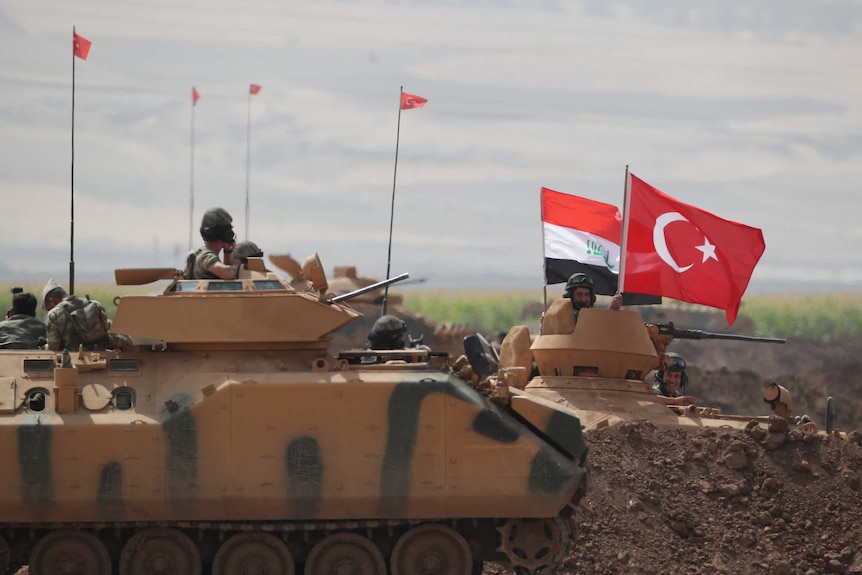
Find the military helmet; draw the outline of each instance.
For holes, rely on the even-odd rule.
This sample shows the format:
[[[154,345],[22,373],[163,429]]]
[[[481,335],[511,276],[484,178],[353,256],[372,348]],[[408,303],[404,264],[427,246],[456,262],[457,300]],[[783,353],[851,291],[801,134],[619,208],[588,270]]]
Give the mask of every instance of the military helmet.
[[[591,298],[591,305],[595,304],[596,299],[594,282],[588,274],[582,273],[575,273],[567,280],[563,297],[571,299],[573,296],[574,290],[578,287],[586,287],[590,290]]]
[[[678,354],[674,352],[669,352],[665,354],[666,359],[665,362],[665,371],[678,372],[685,372],[686,366],[685,360]]]
[[[237,243],[234,249],[234,258],[241,259],[245,259],[251,257],[263,257],[263,251],[254,242],[248,241],[243,241]]]
[[[385,315],[376,320],[369,334],[368,338],[371,349],[385,350],[386,349],[400,349],[404,348],[404,335],[406,332],[406,323],[400,319],[392,315]]]
[[[663,385],[664,385],[664,376],[665,372],[681,372],[680,387],[680,391],[684,392],[688,382],[688,375],[686,371],[686,362],[680,355],[674,352],[667,352],[665,355],[664,367],[656,371],[655,374],[656,381]]]
[[[50,294],[56,290],[60,290],[65,292],[60,284],[53,279],[49,279],[43,289],[41,293],[40,298],[41,305],[44,310],[48,310],[47,303],[47,299]]]
[[[235,240],[235,236],[232,225],[232,217],[226,210],[220,207],[210,209],[205,212],[202,218],[200,230],[202,238],[206,241],[218,241],[231,242]]]

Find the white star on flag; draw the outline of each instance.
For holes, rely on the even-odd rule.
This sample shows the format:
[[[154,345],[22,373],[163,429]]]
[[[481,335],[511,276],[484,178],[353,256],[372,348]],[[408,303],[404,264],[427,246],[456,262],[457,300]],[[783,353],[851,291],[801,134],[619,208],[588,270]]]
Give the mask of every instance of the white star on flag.
[[[704,263],[709,259],[714,259],[718,261],[715,251],[716,246],[710,243],[709,239],[704,235],[704,244],[700,246],[696,246],[696,249],[700,250],[703,254],[702,264]]]

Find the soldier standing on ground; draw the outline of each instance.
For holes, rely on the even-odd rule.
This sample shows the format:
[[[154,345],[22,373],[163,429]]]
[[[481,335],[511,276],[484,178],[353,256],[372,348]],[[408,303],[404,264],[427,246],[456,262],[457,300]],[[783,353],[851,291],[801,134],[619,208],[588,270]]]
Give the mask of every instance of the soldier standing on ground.
[[[202,218],[200,233],[205,245],[188,255],[183,275],[185,279],[233,279],[237,277],[240,261],[234,258],[233,251],[235,247],[236,237],[232,225],[232,217],[224,208],[217,207],[207,210]],[[219,259],[219,252],[223,252],[223,260]]]
[[[15,293],[12,300],[11,316],[0,322],[0,349],[36,349],[43,345],[46,338],[46,325],[36,317],[37,299],[32,293]]]

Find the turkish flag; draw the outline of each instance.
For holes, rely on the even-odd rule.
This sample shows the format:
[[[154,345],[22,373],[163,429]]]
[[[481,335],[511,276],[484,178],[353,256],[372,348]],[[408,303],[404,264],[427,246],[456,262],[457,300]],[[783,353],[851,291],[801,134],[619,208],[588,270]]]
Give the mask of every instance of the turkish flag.
[[[73,31],[73,55],[83,60],[86,60],[91,46],[91,42]]]
[[[249,92],[251,95],[255,95],[259,93],[261,89],[261,86],[256,84],[250,84],[250,87]]]
[[[194,86],[192,89],[192,97],[193,107],[197,103],[200,98],[200,94],[199,93]]]
[[[624,264],[621,285],[627,291],[660,296],[724,309],[730,326],[735,322],[742,297],[754,269],[765,249],[764,239],[760,229],[724,219],[698,208],[678,201],[630,174],[627,214],[624,223]]]
[[[403,92],[402,91],[401,98],[401,105],[400,107],[402,110],[407,109],[420,108],[425,106],[428,100],[425,98],[415,95]]]

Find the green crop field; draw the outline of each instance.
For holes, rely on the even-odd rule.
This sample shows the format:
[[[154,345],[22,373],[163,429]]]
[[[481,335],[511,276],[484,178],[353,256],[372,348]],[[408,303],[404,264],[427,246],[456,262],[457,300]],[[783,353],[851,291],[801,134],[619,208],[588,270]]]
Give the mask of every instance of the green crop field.
[[[743,299],[740,315],[752,319],[757,334],[776,337],[807,337],[817,339],[847,335],[862,335],[862,294],[806,295],[785,294],[755,295]],[[488,334],[504,331],[513,325],[536,321],[539,316],[521,315],[526,305],[543,303],[541,291],[491,291],[487,290],[453,291],[423,291],[417,290],[404,293],[404,302],[406,307],[434,320],[468,325]],[[597,306],[608,305],[610,298],[599,298]],[[555,292],[548,297],[558,297],[559,293]]]
[[[778,337],[808,337],[818,339],[847,335],[862,335],[862,293],[817,295],[777,294],[761,294],[745,297],[739,314],[752,320],[757,334]],[[511,326],[539,321],[535,310],[541,310],[543,297],[541,290],[433,290],[409,289],[402,292],[405,307],[436,321],[467,325],[489,335],[508,330]],[[146,286],[117,286],[109,284],[85,284],[77,286],[76,292],[99,300],[112,317],[115,311],[114,298],[121,295],[138,295],[158,292],[168,284],[153,284]],[[11,304],[11,283],[0,283],[0,310],[6,311]],[[26,284],[21,286],[39,297],[43,285]],[[560,296],[560,290],[552,290],[548,296],[549,300]],[[610,298],[600,297],[597,306],[607,305]],[[44,313],[40,308],[38,315],[44,319]]]
[[[167,283],[155,284],[144,286],[119,286],[104,283],[94,284],[80,284],[76,284],[76,293],[82,297],[87,296],[102,303],[111,318],[116,310],[114,298],[122,295],[141,295],[158,292],[164,289]],[[0,283],[0,308],[4,315],[11,305],[12,296],[11,291],[13,283]],[[44,284],[25,284],[14,284],[23,288],[25,292],[32,292],[39,300]],[[41,308],[41,301],[37,310],[37,316],[44,320],[45,312]],[[68,289],[67,285],[63,284],[63,287]]]

